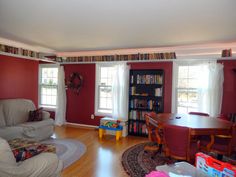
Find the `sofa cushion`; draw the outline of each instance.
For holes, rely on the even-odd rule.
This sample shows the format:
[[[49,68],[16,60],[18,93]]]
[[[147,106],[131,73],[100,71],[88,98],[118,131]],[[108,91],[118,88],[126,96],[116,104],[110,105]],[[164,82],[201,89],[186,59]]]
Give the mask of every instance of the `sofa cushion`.
[[[13,126],[27,121],[28,119],[28,117],[29,111],[34,110],[35,110],[35,108],[34,104],[31,100],[23,99],[7,99],[5,100],[0,100],[0,104],[3,106],[3,110],[5,117],[6,125],[9,126]]]
[[[54,123],[53,119],[47,119],[45,120],[44,120],[36,122],[26,122],[22,124],[19,124],[19,126],[23,128],[23,130],[22,134],[29,139],[32,139],[41,140],[41,136],[44,137],[48,137],[52,135],[47,136],[45,136],[49,134],[48,133],[52,134],[51,129],[53,129]]]
[[[16,165],[16,160],[8,143],[6,140],[0,137],[0,158],[1,156],[0,161],[0,163],[4,163],[10,165]]]
[[[42,109],[44,108],[41,108],[37,109],[33,111],[29,111],[29,115],[28,122],[41,121],[42,121],[43,118],[43,114]]]
[[[16,138],[18,138],[22,137],[23,127],[17,126],[11,126],[7,127],[4,127],[0,128],[0,137],[1,137],[8,141],[9,140]]]
[[[0,103],[0,127],[5,127],[6,125],[5,119],[3,111],[3,107]]]

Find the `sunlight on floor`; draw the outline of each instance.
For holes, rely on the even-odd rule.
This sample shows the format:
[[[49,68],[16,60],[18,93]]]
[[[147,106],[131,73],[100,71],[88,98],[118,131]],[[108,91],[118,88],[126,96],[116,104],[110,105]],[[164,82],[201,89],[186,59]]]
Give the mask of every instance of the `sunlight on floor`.
[[[101,146],[98,150],[98,158],[97,158],[99,162],[99,163],[96,170],[97,172],[96,177],[110,177],[115,175],[112,172],[113,167],[112,160],[113,162],[112,152],[110,150],[102,148]]]
[[[50,137],[54,139],[58,138],[56,134],[54,132],[52,136]]]

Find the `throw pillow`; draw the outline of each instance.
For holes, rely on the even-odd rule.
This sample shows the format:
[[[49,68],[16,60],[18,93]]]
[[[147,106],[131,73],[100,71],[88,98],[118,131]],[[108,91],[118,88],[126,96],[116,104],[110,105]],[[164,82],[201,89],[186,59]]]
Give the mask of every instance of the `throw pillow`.
[[[44,108],[40,108],[38,109],[37,109],[33,111],[29,111],[29,115],[28,122],[38,121],[42,121],[43,115],[42,109]]]

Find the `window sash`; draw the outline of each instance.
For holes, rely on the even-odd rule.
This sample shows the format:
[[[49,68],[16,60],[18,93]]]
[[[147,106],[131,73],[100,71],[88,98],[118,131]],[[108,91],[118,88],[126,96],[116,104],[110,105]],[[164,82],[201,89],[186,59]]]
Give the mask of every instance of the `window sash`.
[[[98,85],[98,110],[106,110],[111,111],[112,109],[113,108],[102,107],[101,104],[101,98],[109,99],[110,97],[111,100],[109,101],[112,101],[112,95],[109,97],[110,96],[104,97],[102,97],[101,94],[102,91],[101,90],[105,88],[111,91],[109,92],[112,92],[112,86],[100,85]]]
[[[112,113],[112,108],[109,108],[105,106],[101,105],[101,103],[100,99],[102,98],[101,95],[101,89],[106,87],[108,90],[108,87],[111,91],[112,92],[112,87],[111,82],[108,80],[112,80],[111,68],[114,67],[114,64],[109,64],[106,63],[102,64],[96,64],[96,81],[95,98],[95,115],[102,116],[110,116]],[[102,78],[102,68],[109,68],[106,70],[109,70],[105,76],[104,73]],[[111,104],[112,106],[112,93],[111,94],[111,96],[106,99],[111,99],[109,102],[111,102],[110,106]]]
[[[58,86],[58,79],[57,77],[53,77],[49,76],[50,77],[44,77],[42,71],[43,73],[43,69],[48,68],[48,69],[53,68],[58,68],[58,66],[54,65],[54,66],[50,64],[51,65],[45,64],[40,64],[39,71],[39,101],[39,105],[43,107],[56,108],[57,104],[55,100],[56,96],[57,98],[58,90],[57,92]],[[47,94],[43,93],[43,89],[52,89],[52,90],[56,89],[56,95],[54,94]],[[47,84],[43,82],[43,79],[48,79],[48,80],[52,79],[54,83],[50,84]],[[43,97],[50,100],[51,99],[53,99],[54,96],[54,101],[51,100],[51,103],[50,102],[50,101],[47,103],[43,102]],[[56,103],[54,105],[52,102]],[[56,83],[54,82],[56,79]],[[49,92],[52,93],[52,91]]]

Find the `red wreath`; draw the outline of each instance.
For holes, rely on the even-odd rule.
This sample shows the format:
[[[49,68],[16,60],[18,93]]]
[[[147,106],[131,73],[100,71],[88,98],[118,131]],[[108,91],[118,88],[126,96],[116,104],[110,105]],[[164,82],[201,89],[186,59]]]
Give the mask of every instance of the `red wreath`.
[[[67,86],[68,88],[73,90],[74,92],[78,94],[81,87],[83,83],[83,77],[77,72],[73,72],[69,77],[68,81],[67,82]]]

